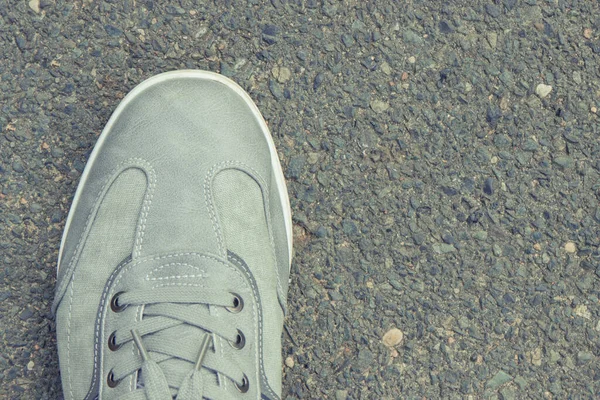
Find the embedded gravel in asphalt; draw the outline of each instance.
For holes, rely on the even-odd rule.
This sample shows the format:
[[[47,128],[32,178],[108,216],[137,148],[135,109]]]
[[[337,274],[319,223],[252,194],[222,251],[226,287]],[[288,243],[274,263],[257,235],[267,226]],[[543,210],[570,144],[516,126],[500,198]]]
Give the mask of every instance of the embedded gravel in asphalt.
[[[600,399],[600,4],[589,0],[411,0],[407,1],[311,0],[118,1],[0,0],[0,397],[12,399],[62,399],[53,318],[50,312],[60,236],[75,188],[96,139],[120,99],[139,82],[157,73],[184,68],[208,69],[229,76],[248,91],[269,123],[286,173],[294,217],[295,250],[284,341],[284,399]]]

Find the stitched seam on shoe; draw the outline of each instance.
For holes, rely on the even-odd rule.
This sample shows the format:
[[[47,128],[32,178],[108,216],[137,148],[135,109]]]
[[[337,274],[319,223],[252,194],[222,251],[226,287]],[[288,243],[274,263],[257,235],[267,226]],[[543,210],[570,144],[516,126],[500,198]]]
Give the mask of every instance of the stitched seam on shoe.
[[[266,376],[262,354],[263,354],[262,338],[263,328],[263,324],[262,313],[259,309],[257,312],[254,308],[252,312],[258,315],[257,322],[258,320],[258,330],[256,333],[259,350],[259,361],[261,373],[265,376],[265,382],[266,380]],[[228,260],[239,267],[243,270],[250,276],[252,276],[252,274],[248,267],[245,263],[241,263],[236,257],[228,257]],[[258,292],[258,290],[255,283],[255,285],[250,285],[256,300],[255,303],[260,302],[260,298]],[[269,386],[267,380],[267,390],[269,395],[274,396],[274,398],[278,398],[278,397]]]
[[[174,286],[181,287],[185,286],[194,287],[204,287],[206,286],[202,284],[184,283],[177,283],[173,282],[175,283],[168,283],[155,285],[151,288],[153,289],[161,287],[165,287]]]
[[[146,167],[148,170],[141,169],[147,174],[153,172],[152,168],[148,162],[140,158],[130,158],[122,162],[115,167],[114,171],[105,181],[94,201],[94,205],[87,217],[85,227],[80,237],[72,257],[67,267],[66,275],[73,268],[73,273],[70,280],[71,284],[71,297],[69,307],[68,346],[68,367],[70,367],[70,324],[73,296],[73,284],[75,280],[75,274],[74,267],[75,263],[79,261],[82,249],[83,239],[88,237],[90,232],[92,216],[97,215],[101,201],[106,195],[110,187],[125,170],[132,168]],[[97,375],[96,371],[92,371],[92,380],[90,388],[95,386],[97,379]],[[68,368],[70,389],[71,398],[73,397],[72,390],[72,386],[70,368]],[[98,350],[97,345],[94,354],[94,367],[98,359]],[[141,165],[126,165],[135,162]],[[103,294],[102,301],[105,299]]]
[[[88,215],[85,223],[84,228],[65,271],[63,277],[66,277],[74,268],[75,263],[78,262],[82,248],[81,247],[85,239],[89,235],[90,225],[93,216],[96,215],[100,205],[100,203],[110,186],[125,169],[125,166],[130,163],[139,162],[144,164],[149,167],[150,165],[148,162],[140,158],[130,158],[122,162],[115,167],[112,174],[110,174],[101,187],[94,201],[93,206]],[[72,277],[67,280],[62,280],[56,293],[62,293],[65,289]],[[128,166],[128,168],[133,168],[136,166]]]
[[[253,313],[254,320],[258,322],[258,326],[255,332],[255,335],[258,343],[259,351],[259,359],[262,366],[262,357],[261,359],[262,351],[262,312],[258,308],[258,304],[260,301],[260,297],[256,285],[250,284],[255,300],[253,303],[252,313]],[[228,257],[228,260],[234,264],[239,266],[245,271],[248,276],[252,276],[250,271],[235,260],[237,262],[232,262],[232,258]],[[238,275],[243,275],[238,272]],[[257,378],[258,381],[258,375]]]
[[[206,278],[206,272],[198,267],[187,263],[170,263],[159,266],[146,275],[145,280],[150,281],[155,281],[175,279],[192,278]],[[190,267],[198,271],[200,274],[196,275],[192,274],[193,275],[176,275],[164,277],[158,277],[150,278],[150,275],[157,272],[165,267],[169,267],[170,266],[175,266]]]
[[[74,273],[71,281],[71,285],[69,304],[69,310],[67,328],[67,370],[69,386],[69,391],[71,399],[74,399],[72,385],[72,379],[70,357],[70,352],[71,330],[72,309],[73,299]]]
[[[94,387],[98,378],[102,371],[102,369],[100,366],[96,367],[98,364],[98,358],[102,341],[100,337],[100,330],[102,318],[106,309],[105,305],[106,297],[109,291],[108,284],[104,289],[100,301],[100,308],[96,318],[95,327],[95,334],[94,357],[94,365],[95,369],[93,372],[92,382],[91,387]],[[127,262],[121,262],[115,269],[109,278],[108,282],[117,270],[118,271],[123,266],[127,264]],[[103,390],[102,389],[100,384],[99,391]]]
[[[259,173],[252,167],[244,163],[233,160],[228,160],[215,165],[209,170],[206,176],[204,184],[205,192],[205,200],[213,225],[213,229],[217,235],[220,251],[225,252],[223,240],[223,235],[218,228],[218,221],[214,210],[215,206],[212,197],[212,191],[210,183],[212,183],[216,175],[220,172],[231,166],[235,166],[240,167],[242,172],[247,173],[246,168],[251,172],[250,176],[258,182],[263,197],[265,216],[268,228],[269,238],[271,246],[271,252],[275,261],[277,269],[276,273],[277,279],[277,287],[281,294],[285,293],[283,290],[279,272],[279,261],[275,249],[274,239],[271,228],[270,203],[269,197],[270,193],[266,184]]]
[[[177,253],[160,256],[155,257],[147,259],[137,260],[126,267],[122,272],[125,272],[132,267],[140,264],[141,263],[155,261],[167,258],[171,258],[185,256],[196,256],[201,258],[210,259],[226,266],[228,265],[227,263],[222,261],[215,257],[195,252],[186,252],[184,253]],[[113,286],[116,286],[122,278],[122,275],[114,282]],[[110,281],[114,275],[115,270],[109,279]]]
[[[138,226],[139,228],[136,234],[136,246],[134,252],[134,257],[140,256],[144,238],[147,218],[153,199],[154,193],[157,183],[157,179],[156,174],[153,168],[148,164],[147,165],[149,173],[148,179],[149,181],[148,191],[145,197],[142,208],[142,214]]]
[[[203,185],[205,196],[205,203],[209,213],[210,218],[212,223],[213,229],[217,238],[217,243],[219,250],[221,256],[226,256],[225,244],[224,243],[223,235],[219,227],[214,205],[214,202],[210,183],[212,183],[217,170],[221,164],[215,164],[207,173]]]

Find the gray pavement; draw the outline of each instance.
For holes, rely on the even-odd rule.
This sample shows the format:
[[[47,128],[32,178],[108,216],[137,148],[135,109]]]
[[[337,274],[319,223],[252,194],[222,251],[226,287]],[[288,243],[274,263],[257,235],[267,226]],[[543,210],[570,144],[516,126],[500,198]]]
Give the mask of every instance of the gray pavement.
[[[77,182],[96,139],[120,99],[139,82],[157,73],[182,68],[208,69],[230,76],[249,92],[270,124],[286,173],[294,215],[295,255],[284,339],[284,399],[600,399],[600,4],[594,0],[409,0],[405,1],[257,0],[173,1],[131,0],[0,0],[0,397],[11,399],[62,399],[51,306],[60,236]]]

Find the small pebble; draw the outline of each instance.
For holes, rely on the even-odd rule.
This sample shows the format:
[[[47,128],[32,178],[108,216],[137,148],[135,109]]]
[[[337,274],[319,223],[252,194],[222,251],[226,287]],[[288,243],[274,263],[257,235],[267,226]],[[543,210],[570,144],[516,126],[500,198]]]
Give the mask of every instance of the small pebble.
[[[503,253],[502,249],[498,244],[494,244],[492,247],[493,252],[495,256],[499,257],[502,256]]]
[[[401,80],[404,81],[406,81],[408,78],[408,74],[407,72],[403,72],[401,76]]]
[[[484,183],[483,190],[486,195],[492,195],[494,194],[494,190],[493,179],[490,177],[488,177],[485,181]]]
[[[432,248],[436,254],[447,254],[456,251],[456,247],[451,244],[441,243],[436,243],[432,245]]]
[[[486,384],[486,387],[491,389],[495,389],[500,386],[512,380],[514,378],[503,371],[500,370],[500,371],[495,374],[493,378],[489,380]]]
[[[487,231],[475,231],[473,235],[474,238],[480,241],[484,241],[487,239],[488,235]]]
[[[592,29],[590,28],[585,28],[583,31],[583,36],[587,39],[591,39],[592,35]]]
[[[552,90],[553,89],[552,86],[544,84],[539,84],[536,88],[536,93],[540,98],[544,98],[548,96],[548,95]]]
[[[59,158],[63,156],[64,154],[64,150],[58,147],[55,146],[51,148],[51,153],[52,157],[57,158]]]
[[[382,71],[383,72],[387,75],[390,75],[392,72],[392,70],[390,66],[387,62],[383,62],[380,67]]]
[[[577,353],[577,360],[580,365],[585,364],[589,362],[594,359],[594,357],[593,353],[589,352],[581,351]]]
[[[446,34],[453,33],[454,31],[454,30],[450,24],[446,21],[442,20],[439,24],[439,28],[440,32]]]
[[[574,161],[571,157],[567,156],[558,156],[553,159],[553,163],[564,169],[567,169],[572,167],[574,163]]]
[[[24,311],[23,310],[19,316],[19,318],[24,321],[25,321],[34,316],[34,315],[33,311],[29,308],[26,308]]]
[[[575,243],[571,242],[567,242],[564,247],[566,252],[569,253],[575,253],[577,250]]]
[[[40,13],[40,0],[30,0],[28,4],[31,9],[36,13]]]
[[[373,100],[370,105],[373,110],[374,111],[378,113],[384,112],[385,111],[389,108],[389,104],[383,101],[379,100]]]
[[[22,173],[25,171],[23,165],[20,161],[14,161],[12,166],[14,171],[18,173]]]
[[[506,386],[500,390],[501,397],[502,395],[502,400],[513,400],[517,398],[516,395],[514,387]]]
[[[491,48],[496,48],[498,38],[497,33],[494,32],[490,32],[486,34],[486,39]]]
[[[382,340],[385,346],[389,347],[393,347],[396,346],[402,342],[403,338],[403,332],[397,328],[393,328],[386,332],[383,337]]]
[[[408,58],[408,62],[411,64],[414,64],[416,62],[416,58],[413,56],[412,56]]]
[[[62,221],[63,217],[62,211],[58,210],[57,211],[53,212],[51,216],[51,222],[54,223],[58,223]]]
[[[346,400],[348,396],[348,391],[346,390],[336,390],[335,395],[335,399],[338,400]]]
[[[487,13],[494,18],[496,18],[500,16],[501,14],[501,8],[493,4],[489,4],[485,7]]]
[[[290,80],[291,76],[291,72],[289,68],[285,67],[274,67],[272,71],[273,76],[276,78],[279,83],[285,83]]]
[[[580,304],[575,307],[574,312],[577,315],[583,318],[590,320],[592,316],[591,313],[588,308],[585,304]]]
[[[596,114],[597,112],[597,107],[593,106],[592,105],[591,109],[590,109],[592,113]]]
[[[293,368],[295,364],[293,357],[289,356],[285,359],[285,365],[289,368]]]
[[[530,360],[532,364],[536,366],[540,366],[542,363],[542,347],[538,347],[536,348],[530,352]]]
[[[27,365],[27,370],[29,371],[33,370],[33,369],[35,365],[36,364],[32,361],[29,361]]]

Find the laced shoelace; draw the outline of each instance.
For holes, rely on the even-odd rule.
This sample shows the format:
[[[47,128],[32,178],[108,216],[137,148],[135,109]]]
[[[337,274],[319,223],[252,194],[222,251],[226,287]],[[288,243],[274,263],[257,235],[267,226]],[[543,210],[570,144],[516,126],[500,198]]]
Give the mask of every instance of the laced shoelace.
[[[231,380],[241,393],[249,391],[249,380],[233,358],[225,353],[217,354],[211,346],[213,335],[226,339],[236,349],[241,350],[245,345],[245,335],[235,326],[236,316],[244,307],[243,299],[234,293],[191,286],[148,288],[116,293],[111,300],[111,312],[119,313],[130,306],[144,306],[143,319],[112,332],[107,343],[111,351],[117,351],[127,342],[133,340],[139,351],[142,360],[131,357],[126,358],[109,372],[107,379],[109,386],[114,387],[127,377],[141,370],[142,386],[132,392],[119,398],[119,400],[197,400],[205,397],[213,399],[233,399],[232,394],[219,385],[217,374],[222,378]],[[199,350],[197,340],[189,340],[190,334],[196,339],[200,329],[203,333]],[[214,308],[225,309],[229,312],[219,312],[218,316],[214,315]]]

